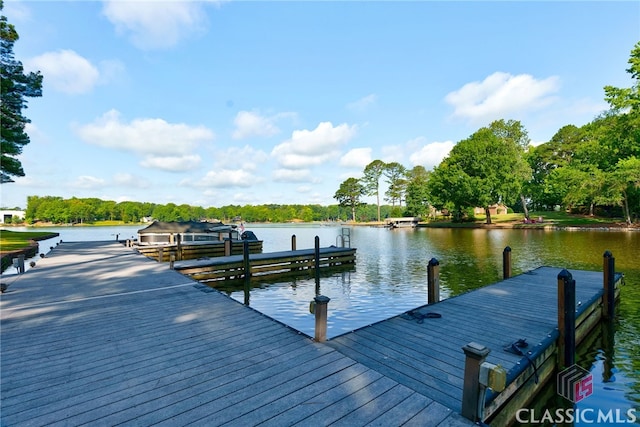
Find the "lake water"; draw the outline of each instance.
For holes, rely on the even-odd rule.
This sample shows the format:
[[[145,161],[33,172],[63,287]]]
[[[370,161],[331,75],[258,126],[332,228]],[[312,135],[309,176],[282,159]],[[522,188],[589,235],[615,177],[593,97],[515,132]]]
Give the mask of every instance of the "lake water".
[[[328,330],[329,338],[427,304],[427,263],[433,257],[440,262],[441,299],[457,295],[500,280],[502,275],[502,252],[507,245],[512,248],[513,275],[544,265],[566,269],[602,270],[603,252],[610,250],[615,258],[616,270],[626,275],[617,319],[611,330],[596,334],[579,351],[578,362],[594,374],[594,394],[584,401],[588,408],[625,411],[634,408],[640,420],[640,232],[591,230],[587,231],[506,230],[496,229],[389,229],[365,227],[349,227],[351,246],[357,249],[357,263],[353,266],[321,277],[318,290],[314,277],[302,277],[278,282],[256,281],[247,301],[251,307],[313,337],[314,316],[309,313],[309,303],[318,292],[330,298]],[[264,252],[291,249],[291,235],[296,235],[297,249],[313,248],[315,236],[319,236],[321,246],[335,245],[343,227],[336,226],[301,225],[247,225],[264,243]],[[135,237],[140,226],[114,227],[55,227],[48,230],[60,233],[60,238],[40,242],[41,252],[46,252],[59,241],[115,240]],[[243,288],[220,289],[239,302],[247,302]],[[554,406],[555,393],[551,390],[548,405]]]

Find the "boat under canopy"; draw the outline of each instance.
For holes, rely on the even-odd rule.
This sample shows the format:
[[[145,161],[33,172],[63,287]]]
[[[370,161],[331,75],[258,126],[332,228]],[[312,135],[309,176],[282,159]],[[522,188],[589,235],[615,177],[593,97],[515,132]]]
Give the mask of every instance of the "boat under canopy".
[[[187,244],[221,242],[226,239],[237,240],[247,239],[252,240],[250,236],[256,237],[250,232],[245,232],[241,235],[236,225],[228,225],[221,222],[200,222],[196,221],[180,222],[167,222],[155,221],[146,228],[138,230],[138,245],[147,245],[170,244],[182,243]]]

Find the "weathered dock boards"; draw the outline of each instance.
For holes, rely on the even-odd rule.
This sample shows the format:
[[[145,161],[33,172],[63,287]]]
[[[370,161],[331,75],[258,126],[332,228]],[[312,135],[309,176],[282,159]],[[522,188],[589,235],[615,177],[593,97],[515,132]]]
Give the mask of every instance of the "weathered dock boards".
[[[274,425],[320,425],[441,426],[472,425],[442,404],[322,344],[316,343],[295,331],[203,285],[197,283],[114,242],[62,243],[26,274],[2,278],[11,285],[0,298],[1,426],[152,425]]]
[[[481,344],[492,350],[485,361],[503,366],[508,372],[507,382],[533,382],[535,375],[550,374],[554,367],[555,341],[557,337],[557,289],[559,268],[541,267],[530,272],[415,310],[416,315],[401,315],[332,339],[326,343],[349,357],[442,404],[459,412],[461,408],[465,358],[461,348],[472,341]],[[599,272],[572,271],[576,283],[576,295],[579,320],[585,327],[597,320],[603,291],[603,274]],[[522,351],[531,351],[529,358],[539,365],[534,369],[526,356],[514,354],[504,350],[518,339],[525,339],[529,346]],[[422,317],[429,312],[438,313],[441,317]],[[490,399],[500,400],[500,396],[489,395]],[[489,403],[488,410],[498,410]]]
[[[296,250],[254,254],[249,254],[250,276],[261,276],[278,275],[315,268],[316,258],[315,249]],[[229,256],[198,260],[183,261],[174,263],[174,270],[201,282],[244,277],[244,255],[233,255]],[[319,267],[328,267],[355,263],[356,248],[332,247],[319,248],[318,261]]]

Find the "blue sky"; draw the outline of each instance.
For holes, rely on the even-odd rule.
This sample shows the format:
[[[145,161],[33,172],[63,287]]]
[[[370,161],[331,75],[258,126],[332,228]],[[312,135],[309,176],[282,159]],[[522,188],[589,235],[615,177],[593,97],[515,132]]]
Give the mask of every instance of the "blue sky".
[[[456,143],[497,118],[521,120],[534,144],[546,142],[565,124],[584,125],[605,109],[603,86],[631,87],[632,81],[625,69],[633,45],[640,40],[640,2],[363,2],[274,2],[8,1],[2,12],[21,34],[13,52],[28,70],[40,70],[44,76],[43,98],[29,98],[25,115],[33,121],[27,128],[31,139],[20,158],[27,176],[1,186],[3,207],[26,207],[26,196],[96,197],[107,200],[186,204],[208,207],[235,204],[335,204],[334,193],[345,178],[360,177],[365,165],[376,159],[399,162],[409,168],[420,164],[432,170]]]

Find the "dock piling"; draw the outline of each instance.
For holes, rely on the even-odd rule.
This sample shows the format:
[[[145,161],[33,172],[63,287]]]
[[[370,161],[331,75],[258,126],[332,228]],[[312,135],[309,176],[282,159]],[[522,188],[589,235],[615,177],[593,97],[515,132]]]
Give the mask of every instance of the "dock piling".
[[[432,258],[428,264],[428,304],[433,304],[439,302],[440,298],[439,285],[439,262],[436,258]]]
[[[175,259],[176,257],[174,252],[170,253],[169,262],[169,269],[173,270],[174,269],[174,265]]]
[[[483,410],[484,402],[480,400],[482,395],[481,390],[482,386],[480,382],[480,367],[490,352],[490,349],[483,345],[473,342],[461,347],[465,355],[465,363],[463,384],[462,405],[461,415],[466,418],[474,422],[478,420],[480,412]]]
[[[576,320],[576,298],[575,287],[576,283],[569,271],[563,269],[558,275],[558,326],[559,330],[558,361],[559,369],[563,369],[572,365],[575,363],[575,352],[576,338],[575,334]]]
[[[158,261],[160,264],[163,260],[163,249],[164,248],[160,247],[158,249]]]
[[[315,341],[320,342],[325,342],[327,335],[327,316],[329,297],[321,295],[317,295],[319,296],[314,297],[315,307],[314,306],[315,320]]]
[[[607,250],[603,255],[603,285],[604,289],[603,296],[603,303],[602,307],[603,313],[603,319],[612,320],[615,315],[615,259],[610,251]]]
[[[291,250],[294,251],[296,250],[296,236],[295,234],[291,236]]]
[[[506,279],[510,278],[512,274],[511,252],[511,248],[508,246],[504,248],[503,255],[503,278]]]
[[[232,240],[230,239],[226,239],[224,242],[224,256],[230,256],[232,253]]]

